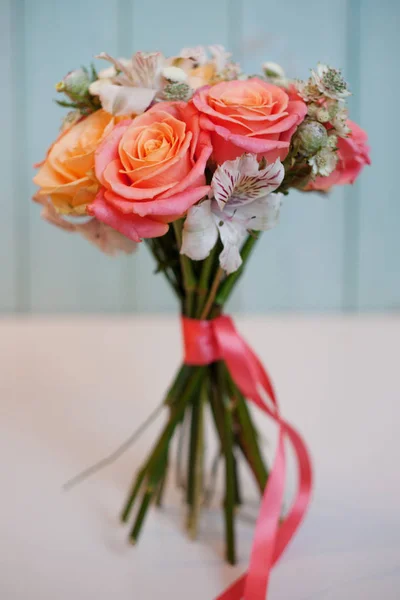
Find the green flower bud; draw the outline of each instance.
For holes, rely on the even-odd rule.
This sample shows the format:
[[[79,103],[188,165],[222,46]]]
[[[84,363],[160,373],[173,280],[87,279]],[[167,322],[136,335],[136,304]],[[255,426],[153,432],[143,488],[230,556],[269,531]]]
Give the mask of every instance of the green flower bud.
[[[58,92],[63,92],[73,100],[75,100],[87,96],[91,80],[89,74],[85,69],[81,68],[70,72],[55,86]]]
[[[276,63],[272,62],[265,62],[262,66],[264,74],[268,77],[275,78],[283,78],[285,77],[285,73],[281,66]]]
[[[302,123],[296,132],[295,143],[299,152],[305,156],[311,156],[315,154],[327,144],[328,138],[327,131],[323,125],[315,121],[307,121]]]

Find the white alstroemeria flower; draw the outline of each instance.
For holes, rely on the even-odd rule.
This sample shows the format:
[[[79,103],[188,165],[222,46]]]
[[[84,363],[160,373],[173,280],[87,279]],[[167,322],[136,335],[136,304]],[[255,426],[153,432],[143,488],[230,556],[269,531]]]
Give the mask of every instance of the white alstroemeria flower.
[[[197,47],[183,48],[180,52],[179,57],[184,59],[188,59],[195,63],[195,64],[199,66],[203,65],[207,62],[208,58],[207,56],[207,52],[204,46],[195,46]]]
[[[118,116],[143,113],[151,104],[162,85],[161,73],[165,62],[164,56],[159,52],[150,53],[136,52],[129,61],[116,59],[105,53],[101,54],[97,57],[111,62],[113,66],[101,77],[90,86],[90,94],[99,95],[103,108],[111,114]]]
[[[240,250],[249,230],[262,231],[270,229],[277,224],[283,194],[271,193],[278,188],[284,178],[284,169],[279,159],[263,169],[259,169],[259,164],[254,154],[245,154],[235,160],[227,161],[217,168],[211,183],[213,198],[189,209],[184,226],[181,252],[194,260],[204,260],[216,244],[219,236],[223,245],[223,250],[220,255],[220,265],[228,274],[237,270],[242,262]]]
[[[217,44],[215,45],[210,45],[208,48],[210,53],[212,57],[212,61],[215,66],[217,74],[225,70],[231,62],[229,59],[233,55],[229,52],[227,52],[224,46]]]
[[[90,94],[95,95],[99,95],[101,87],[108,84],[108,85],[113,83],[113,79],[117,76],[118,72],[115,66],[111,64],[111,66],[104,69],[98,71],[98,79],[90,84],[89,89]],[[131,65],[131,59],[122,57],[118,58],[116,62],[121,65],[123,65],[128,69]]]
[[[352,94],[348,89],[347,84],[340,70],[331,67],[325,64],[319,63],[318,62],[317,69],[311,71],[311,81],[318,89],[322,95],[335,100],[341,100]]]

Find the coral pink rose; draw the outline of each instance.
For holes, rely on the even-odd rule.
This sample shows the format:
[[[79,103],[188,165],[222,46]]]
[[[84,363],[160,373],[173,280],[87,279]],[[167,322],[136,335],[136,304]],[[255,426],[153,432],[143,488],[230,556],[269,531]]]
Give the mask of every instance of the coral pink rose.
[[[102,186],[95,200],[88,208],[88,212],[135,241],[145,238],[162,236],[168,229],[167,223],[180,217],[194,204],[208,193],[210,187],[205,184],[205,167],[212,150],[209,133],[200,131],[198,114],[194,107],[183,102],[159,103],[148,111],[132,120],[126,120],[117,125],[95,152],[95,173]]]
[[[367,135],[365,131],[352,121],[347,120],[347,125],[351,130],[351,134],[346,138],[338,138],[338,163],[336,168],[331,175],[324,177],[318,177],[307,185],[307,190],[328,191],[333,185],[338,185],[353,184],[356,179],[365,165],[371,163],[369,152],[369,147],[367,144]]]
[[[234,159],[246,152],[255,153],[260,159],[263,155],[270,163],[278,158],[284,159],[288,153],[291,138],[297,127],[306,116],[307,108],[303,100],[292,100],[284,90],[279,87],[256,78],[246,80],[237,80],[219,83],[213,86],[200,89],[193,98],[193,103],[201,114],[200,125],[203,130],[210,131],[213,148],[213,157],[218,164]]]

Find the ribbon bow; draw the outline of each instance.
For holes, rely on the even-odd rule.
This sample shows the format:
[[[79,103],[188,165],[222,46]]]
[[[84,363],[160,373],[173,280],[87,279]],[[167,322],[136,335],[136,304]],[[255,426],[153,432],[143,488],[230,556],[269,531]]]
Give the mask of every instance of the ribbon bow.
[[[274,464],[262,500],[256,528],[248,571],[219,596],[215,600],[265,600],[272,568],[279,559],[302,521],[310,501],[312,484],[312,473],[310,457],[306,446],[301,437],[292,426],[282,419],[274,390],[270,380],[259,359],[235,329],[232,319],[227,316],[221,316],[209,321],[204,321],[183,317],[182,321],[185,353],[185,363],[191,365],[206,365],[219,360],[224,360],[234,381],[244,396],[253,402],[276,422],[279,428],[278,444]],[[296,454],[298,471],[298,489],[290,510],[283,523],[279,524],[283,499],[286,473],[285,438],[290,441]],[[262,398],[267,394],[271,402],[271,408]]]

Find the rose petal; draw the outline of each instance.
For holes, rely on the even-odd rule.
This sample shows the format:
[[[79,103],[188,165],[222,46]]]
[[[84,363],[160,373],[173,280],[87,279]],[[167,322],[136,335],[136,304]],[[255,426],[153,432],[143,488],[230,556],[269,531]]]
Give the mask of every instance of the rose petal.
[[[266,139],[257,139],[231,133],[227,128],[216,125],[207,119],[203,117],[200,119],[201,127],[210,131],[213,131],[224,139],[249,152],[257,154],[277,149],[286,149],[289,147],[289,143],[285,141]]]
[[[118,195],[109,190],[105,190],[105,198],[109,202],[123,213],[128,214],[133,212],[141,216],[151,215],[163,217],[178,216],[183,214],[194,204],[201,199],[207,196],[211,186],[199,186],[201,187],[187,189],[179,194],[166,198],[160,198],[148,201],[137,202],[133,202],[125,200]]]
[[[159,237],[165,234],[168,230],[168,225],[164,223],[132,214],[130,215],[122,214],[105,200],[103,187],[97,195],[93,203],[88,208],[88,212],[102,222],[106,224],[137,243],[143,238],[150,238]]]
[[[171,188],[175,183],[174,181],[158,187],[140,188],[129,185],[127,176],[123,173],[121,173],[121,162],[117,159],[110,162],[107,166],[103,174],[103,180],[106,187],[125,199],[142,200],[151,199]]]
[[[161,198],[166,198],[176,194],[190,187],[204,185],[205,181],[205,174],[204,174],[207,162],[212,153],[212,148],[210,136],[207,132],[202,132],[199,138],[198,147],[197,149],[198,157],[191,171],[176,185],[166,192],[161,195]]]
[[[102,185],[105,185],[103,174],[106,168],[110,162],[118,157],[118,149],[119,143],[123,135],[130,124],[131,120],[125,120],[117,124],[109,135],[108,135],[95,152],[95,173],[97,178]]]

